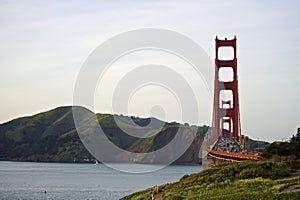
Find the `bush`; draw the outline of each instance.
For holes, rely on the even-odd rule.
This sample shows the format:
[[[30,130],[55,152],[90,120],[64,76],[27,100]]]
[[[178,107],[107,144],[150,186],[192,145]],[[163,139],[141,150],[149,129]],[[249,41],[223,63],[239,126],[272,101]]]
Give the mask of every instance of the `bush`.
[[[189,175],[185,174],[184,176],[180,178],[180,182],[181,181],[189,177]]]

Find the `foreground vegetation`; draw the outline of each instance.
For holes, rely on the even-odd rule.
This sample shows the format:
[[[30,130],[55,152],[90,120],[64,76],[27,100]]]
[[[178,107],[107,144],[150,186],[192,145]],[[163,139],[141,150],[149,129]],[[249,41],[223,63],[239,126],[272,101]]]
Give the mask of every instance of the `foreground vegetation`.
[[[266,199],[300,199],[300,179],[299,175],[295,177],[285,178],[295,171],[300,169],[300,127],[288,142],[275,142],[267,147],[262,160],[257,162],[251,161],[246,161],[238,163],[228,163],[216,166],[202,171],[196,174],[188,175],[183,176],[178,182],[163,185],[159,186],[158,193],[156,187],[150,188],[133,194],[123,198],[123,200],[132,199],[134,200],[149,199],[154,195],[155,199],[165,199],[169,200],[184,199]],[[289,191],[289,186],[294,186],[299,189],[295,191]]]
[[[159,187],[159,193],[156,195],[157,199],[224,199],[300,199],[300,192],[286,193],[281,192],[290,185],[300,184],[300,178],[288,179],[280,179],[287,176],[288,176],[293,172],[293,168],[295,169],[300,167],[300,162],[296,161],[292,163],[279,163],[268,161],[250,162],[252,161],[246,161],[239,163],[230,163],[221,165],[208,169],[204,170],[199,173],[190,175],[185,175],[177,182],[160,186]],[[150,188],[143,191],[138,192],[123,198],[123,200],[130,199],[150,199],[154,188]]]

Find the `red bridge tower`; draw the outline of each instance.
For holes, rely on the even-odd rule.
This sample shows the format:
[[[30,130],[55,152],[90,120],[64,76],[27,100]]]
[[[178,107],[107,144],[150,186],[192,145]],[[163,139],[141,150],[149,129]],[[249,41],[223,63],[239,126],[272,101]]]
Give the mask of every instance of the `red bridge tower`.
[[[240,123],[239,99],[238,88],[237,62],[236,53],[236,38],[234,35],[234,39],[230,40],[229,41],[226,37],[225,40],[219,40],[216,36],[215,43],[216,56],[215,61],[215,70],[214,93],[213,121],[212,132],[213,136],[216,140],[219,136],[232,138],[239,142],[241,134]],[[229,47],[233,48],[233,60],[219,60],[219,49],[223,47]],[[220,78],[220,71],[222,68],[232,72],[232,80],[226,81],[222,81]]]

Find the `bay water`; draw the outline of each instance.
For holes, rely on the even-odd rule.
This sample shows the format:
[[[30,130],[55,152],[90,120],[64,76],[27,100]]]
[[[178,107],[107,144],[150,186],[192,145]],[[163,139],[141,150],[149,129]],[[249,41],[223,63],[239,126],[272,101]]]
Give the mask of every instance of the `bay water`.
[[[93,164],[61,163],[48,163],[26,162],[16,162],[0,161],[0,199],[99,199],[110,200],[119,199],[134,192],[154,186],[177,181],[184,175],[198,172],[202,169],[200,165],[171,165],[157,171],[148,173],[136,174],[122,172],[109,168],[102,164],[97,165]],[[141,167],[138,164],[123,164],[132,169]]]

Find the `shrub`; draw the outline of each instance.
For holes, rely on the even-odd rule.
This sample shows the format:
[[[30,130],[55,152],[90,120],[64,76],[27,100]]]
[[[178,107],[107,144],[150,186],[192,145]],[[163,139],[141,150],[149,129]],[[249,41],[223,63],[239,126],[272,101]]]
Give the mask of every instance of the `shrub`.
[[[185,174],[184,176],[180,178],[180,182],[181,181],[189,177],[189,175]]]

